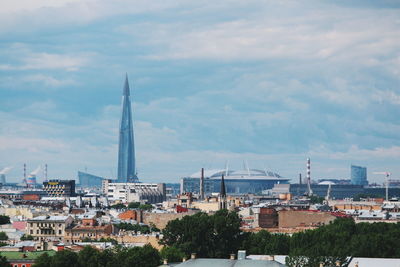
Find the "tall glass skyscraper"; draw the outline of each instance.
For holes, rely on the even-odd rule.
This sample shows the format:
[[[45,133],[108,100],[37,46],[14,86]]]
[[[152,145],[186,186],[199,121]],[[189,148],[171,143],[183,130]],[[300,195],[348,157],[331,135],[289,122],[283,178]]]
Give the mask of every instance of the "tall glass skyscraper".
[[[367,168],[353,165],[351,165],[351,183],[355,185],[368,185],[367,176]]]
[[[125,183],[128,182],[138,182],[138,178],[136,173],[135,162],[135,154],[134,139],[133,124],[131,107],[130,96],[130,91],[127,74],[126,76],[125,83],[123,88],[122,111],[122,115],[120,123],[119,140],[118,163],[118,171],[117,182]]]

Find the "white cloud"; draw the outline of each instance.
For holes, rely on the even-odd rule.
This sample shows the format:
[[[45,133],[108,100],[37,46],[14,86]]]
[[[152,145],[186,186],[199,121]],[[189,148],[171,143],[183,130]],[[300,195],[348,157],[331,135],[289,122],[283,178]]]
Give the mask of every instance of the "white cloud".
[[[57,79],[52,76],[48,75],[40,74],[36,74],[34,75],[29,75],[24,78],[24,81],[29,82],[34,82],[43,83],[45,86],[50,87],[57,87],[69,85],[74,85],[75,83],[73,80],[69,79],[61,80],[63,79]]]
[[[2,8],[0,9],[0,13],[7,14],[12,13],[27,12],[36,10],[44,8],[59,8],[67,5],[68,4],[82,2],[82,0],[20,0],[16,1],[10,0],[3,0],[2,3]]]
[[[87,65],[89,60],[87,56],[83,55],[77,56],[58,54],[40,53],[33,53],[24,58],[24,64],[18,68],[28,70],[33,69],[31,70],[46,69],[63,69],[67,71],[76,71],[83,66]]]

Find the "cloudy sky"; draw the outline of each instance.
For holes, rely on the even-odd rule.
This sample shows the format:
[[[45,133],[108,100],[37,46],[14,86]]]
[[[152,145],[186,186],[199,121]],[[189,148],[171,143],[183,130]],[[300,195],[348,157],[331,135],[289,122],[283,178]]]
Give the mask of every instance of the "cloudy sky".
[[[280,1],[240,0],[213,1],[73,0],[2,0],[0,12],[0,167],[15,166],[8,176],[9,181],[21,181],[23,163],[27,163],[29,172],[44,162],[48,164],[50,178],[75,179],[77,170],[84,170],[100,176],[116,177],[119,116],[124,75],[128,73],[133,96],[137,165],[141,181],[178,182],[180,177],[196,172],[200,168],[223,168],[228,160],[231,169],[239,169],[246,160],[250,168],[271,169],[286,177],[297,179],[298,173],[304,173],[306,157],[312,157],[312,178],[349,178],[351,164],[368,166],[369,180],[382,181],[373,171],[391,171],[396,179],[400,174],[400,2],[395,0]]]

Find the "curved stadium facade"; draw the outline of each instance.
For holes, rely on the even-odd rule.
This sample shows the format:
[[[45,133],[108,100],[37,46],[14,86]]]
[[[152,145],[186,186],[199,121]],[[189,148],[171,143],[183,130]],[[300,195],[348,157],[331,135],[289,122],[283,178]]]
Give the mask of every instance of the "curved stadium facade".
[[[218,193],[220,190],[222,174],[224,176],[226,191],[229,194],[259,194],[264,190],[271,189],[276,184],[288,184],[290,179],[281,177],[279,174],[271,171],[254,169],[240,170],[237,171],[233,170],[220,169],[218,170],[204,170],[204,190],[205,194]],[[200,193],[200,185],[201,171],[181,179],[181,193],[185,192]]]

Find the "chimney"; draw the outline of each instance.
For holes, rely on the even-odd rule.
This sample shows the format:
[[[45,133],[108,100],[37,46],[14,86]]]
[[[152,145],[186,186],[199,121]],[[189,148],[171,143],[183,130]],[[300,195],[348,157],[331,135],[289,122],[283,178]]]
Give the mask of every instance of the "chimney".
[[[269,255],[268,258],[269,261],[274,261],[275,260],[274,255]]]
[[[191,259],[196,259],[196,253],[191,253]]]
[[[167,265],[168,264],[168,260],[166,259],[164,259],[163,262],[164,265]]]
[[[183,257],[182,262],[184,262],[188,259],[186,257]]]
[[[356,261],[354,267],[359,267],[359,263],[357,262]]]
[[[230,260],[235,260],[235,254],[230,254]]]
[[[245,260],[246,258],[246,250],[239,250],[238,253],[238,260]]]
[[[336,266],[341,266],[341,265],[340,261],[336,261]]]
[[[204,191],[204,168],[202,168],[201,171],[200,186],[200,200],[204,200],[204,194],[205,196]]]
[[[319,265],[319,267],[324,267],[324,263],[322,261]]]

